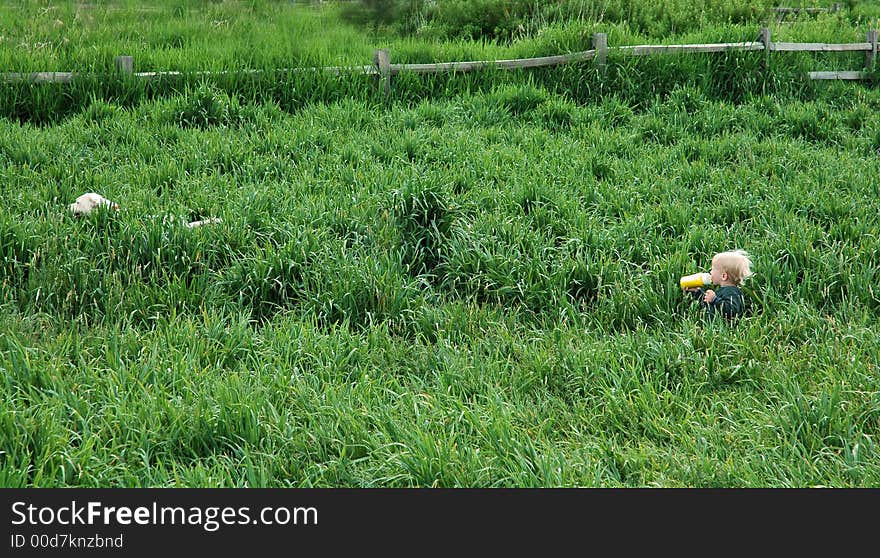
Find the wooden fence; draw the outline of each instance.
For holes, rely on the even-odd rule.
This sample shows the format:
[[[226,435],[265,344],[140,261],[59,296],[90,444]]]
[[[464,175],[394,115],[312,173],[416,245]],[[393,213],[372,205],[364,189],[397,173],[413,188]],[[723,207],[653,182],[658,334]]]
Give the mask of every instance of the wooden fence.
[[[769,28],[763,27],[760,33],[759,41],[705,44],[647,45],[608,47],[606,33],[594,33],[593,38],[593,48],[585,51],[561,55],[521,59],[469,61],[421,64],[391,64],[388,49],[376,49],[373,65],[320,67],[285,69],[279,71],[346,73],[360,73],[377,76],[379,87],[386,95],[391,93],[391,77],[404,72],[425,73],[467,72],[493,68],[508,70],[534,68],[584,62],[593,60],[604,74],[609,51],[636,56],[643,56],[679,53],[708,53],[738,51],[763,51],[766,65],[772,52],[865,52],[864,69],[848,71],[812,71],[807,74],[810,79],[823,80],[856,80],[869,79],[876,63],[878,48],[878,30],[867,31],[866,42],[850,43],[806,43],[772,42]],[[172,71],[144,72],[134,72],[134,62],[132,56],[120,56],[115,59],[117,71],[139,79],[154,79],[188,75],[257,74],[263,70],[243,70],[219,72],[200,72],[188,73]],[[35,73],[10,73],[0,74],[0,82],[31,82],[35,83],[54,82],[66,83],[75,80],[80,74],[69,72],[39,72]]]

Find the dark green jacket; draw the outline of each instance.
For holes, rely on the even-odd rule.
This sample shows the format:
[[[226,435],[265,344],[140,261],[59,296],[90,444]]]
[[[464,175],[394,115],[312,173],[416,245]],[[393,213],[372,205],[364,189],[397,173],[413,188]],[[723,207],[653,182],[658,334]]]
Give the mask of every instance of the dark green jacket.
[[[740,288],[735,286],[722,286],[715,290],[716,296],[710,304],[702,300],[704,292],[701,288],[694,296],[700,301],[700,306],[706,309],[708,318],[713,319],[718,313],[728,319],[732,319],[740,317],[743,313],[745,309],[745,303],[744,296]]]

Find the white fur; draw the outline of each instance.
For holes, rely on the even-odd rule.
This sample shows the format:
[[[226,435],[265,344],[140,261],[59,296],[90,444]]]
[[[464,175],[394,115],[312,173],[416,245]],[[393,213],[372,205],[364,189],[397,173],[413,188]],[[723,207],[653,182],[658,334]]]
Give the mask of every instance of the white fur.
[[[90,192],[82,195],[77,198],[75,203],[69,205],[69,209],[76,215],[87,215],[97,208],[102,206],[119,211],[119,205],[94,192]],[[222,223],[221,218],[212,217],[207,219],[188,222],[183,222],[183,225],[188,228],[194,228],[209,224]],[[176,221],[180,221],[180,218],[168,215],[162,217],[163,223],[171,224]]]
[[[70,210],[76,215],[86,215],[90,213],[95,209],[102,206],[114,209],[119,211],[119,205],[105,198],[99,194],[93,192],[89,192],[78,197],[75,202],[69,206]]]
[[[209,224],[220,223],[222,222],[220,218],[207,218],[209,219],[195,221],[184,224],[188,228],[193,228]]]
[[[215,217],[207,218],[207,219],[188,222],[181,217],[170,214],[164,215],[152,215],[147,217],[153,218],[157,218],[161,217],[162,223],[166,225],[172,225],[181,224],[187,228],[196,228],[205,225],[222,223],[222,219]]]

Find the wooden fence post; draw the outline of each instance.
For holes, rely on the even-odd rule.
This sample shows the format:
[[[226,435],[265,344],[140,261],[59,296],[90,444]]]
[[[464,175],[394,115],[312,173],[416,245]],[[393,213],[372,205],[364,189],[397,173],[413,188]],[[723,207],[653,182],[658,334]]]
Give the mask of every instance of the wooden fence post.
[[[760,34],[760,42],[762,42],[764,46],[764,67],[765,69],[769,68],[769,64],[771,45],[771,33],[769,27],[762,27]]]
[[[866,71],[873,71],[878,51],[878,30],[871,30],[867,32],[867,42],[871,43],[872,46],[870,51],[866,52],[865,57],[865,67]]]
[[[115,59],[115,65],[117,70],[126,74],[133,74],[133,56],[117,56]]]
[[[391,89],[390,53],[388,49],[375,49],[374,62],[378,70],[378,84],[386,99],[390,97]]]
[[[607,37],[606,33],[594,33],[592,41],[593,43],[593,47],[596,52],[595,57],[596,63],[603,78],[606,74],[607,68]]]

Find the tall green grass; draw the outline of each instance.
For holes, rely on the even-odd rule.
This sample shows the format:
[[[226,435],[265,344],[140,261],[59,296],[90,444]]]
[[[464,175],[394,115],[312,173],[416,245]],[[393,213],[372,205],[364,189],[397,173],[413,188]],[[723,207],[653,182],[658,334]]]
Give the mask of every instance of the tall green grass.
[[[449,0],[442,2],[415,0],[362,0],[344,4],[343,17],[360,24],[370,24],[375,28],[430,40],[478,40],[509,44],[542,36],[550,30],[582,28],[599,25],[615,26],[654,40],[699,33],[710,27],[719,26],[730,28],[780,23],[785,28],[794,28],[803,24],[824,27],[827,32],[838,26],[876,25],[880,17],[880,9],[875,2],[856,0],[838,4],[839,10],[831,11],[833,3],[796,0],[785,3],[786,8],[824,8],[826,12],[786,14],[780,22],[774,8],[780,4],[773,2],[748,0],[689,2],[678,0],[643,1],[639,0],[575,0],[564,2],[545,0]]]
[[[754,40],[761,23],[754,4],[708,2],[697,17],[679,3],[533,3],[522,24],[464,40],[439,24],[474,7],[417,19],[406,37],[339,22],[337,4],[319,10],[292,2],[189,2],[1,5],[0,60],[8,71],[87,71],[71,85],[3,84],[0,90],[0,175],[5,206],[0,222],[0,486],[878,486],[878,389],[877,188],[880,99],[872,85],[809,82],[804,73],[819,69],[857,69],[862,55],[779,55],[764,69],[762,53],[625,58],[611,55],[604,75],[593,63],[519,72],[487,71],[456,75],[396,75],[387,100],[369,75],[290,71],[291,67],[370,64],[374,47],[390,47],[393,62],[426,62],[544,55],[588,49],[593,31],[608,32],[609,45]],[[754,254],[756,276],[745,285],[748,312],[736,326],[707,322],[678,286],[678,276],[706,268],[715,252],[737,246]],[[864,2],[837,13],[771,26],[776,41],[861,42],[874,14]],[[84,191],[96,191],[121,204],[122,210],[75,219],[65,208]],[[137,70],[180,70],[183,75],[149,82],[122,78],[113,71],[113,56],[133,54]],[[213,216],[224,222],[190,231],[181,222]]]
[[[360,67],[371,65],[375,48],[389,48],[393,63],[409,63],[507,59],[550,55],[588,50],[595,32],[607,33],[610,47],[639,44],[756,41],[760,27],[768,24],[775,40],[834,43],[864,41],[866,30],[878,27],[869,6],[856,2],[835,14],[801,17],[781,24],[767,19],[766,9],[754,4],[708,2],[695,17],[693,7],[678,3],[565,3],[522,2],[510,7],[497,2],[445,3],[433,17],[476,18],[483,8],[497,8],[514,18],[522,11],[530,17],[529,30],[507,40],[481,34],[469,37],[412,33],[401,35],[339,20],[351,3],[322,3],[320,7],[297,2],[204,2],[200,0],[183,2],[71,4],[0,3],[0,21],[5,27],[0,46],[0,66],[7,72],[67,71],[80,74],[73,84],[0,83],[0,115],[40,124],[54,122],[81,111],[95,100],[129,108],[147,100],[185,92],[208,80],[240,101],[273,102],[291,113],[305,104],[353,98],[372,102],[378,95],[372,78],[343,70],[341,77],[313,69],[333,66]],[[476,90],[486,91],[502,82],[519,82],[524,76],[581,100],[613,93],[641,105],[683,83],[693,83],[718,98],[738,101],[754,93],[805,96],[824,86],[806,80],[808,70],[860,70],[864,62],[863,53],[776,53],[769,69],[762,68],[762,53],[629,57],[612,56],[608,74],[601,80],[591,63],[525,72],[483,71],[469,75],[395,76],[394,98],[416,102],[429,98],[441,99]],[[133,55],[136,72],[179,72],[161,79],[125,79],[115,71],[114,58],[121,55]],[[373,7],[383,10],[395,3],[378,2]],[[659,8],[669,20],[653,17]],[[648,19],[662,28],[646,29]],[[464,23],[457,22],[450,29],[464,29]]]
[[[326,65],[330,59],[354,64],[373,55],[368,33],[341,23],[337,17],[338,9],[334,4],[319,10],[305,2],[239,1],[213,2],[201,0],[136,2],[128,0],[115,0],[111,2],[84,3],[0,2],[0,19],[4,24],[3,39],[0,43],[0,65],[7,71],[68,71],[111,72],[116,55],[134,56],[135,71],[212,71],[253,68],[282,68]]]
[[[0,119],[0,173],[6,206],[0,221],[0,484],[14,486],[874,486],[880,481],[876,435],[880,413],[878,393],[877,188],[880,97],[858,84],[827,84],[804,95],[744,91],[732,100],[694,78],[677,85],[658,71],[651,87],[610,66],[610,80],[632,79],[629,90],[585,97],[507,73],[498,83],[425,99],[331,96],[328,100],[239,94],[220,83],[191,83],[174,94],[121,103],[99,97],[51,125]],[[754,256],[756,276],[745,285],[749,311],[738,326],[706,322],[678,287],[678,276],[706,268],[716,250],[745,247]],[[65,206],[90,189],[120,203],[122,210],[74,219]],[[223,224],[189,230],[179,220],[221,216]]]

